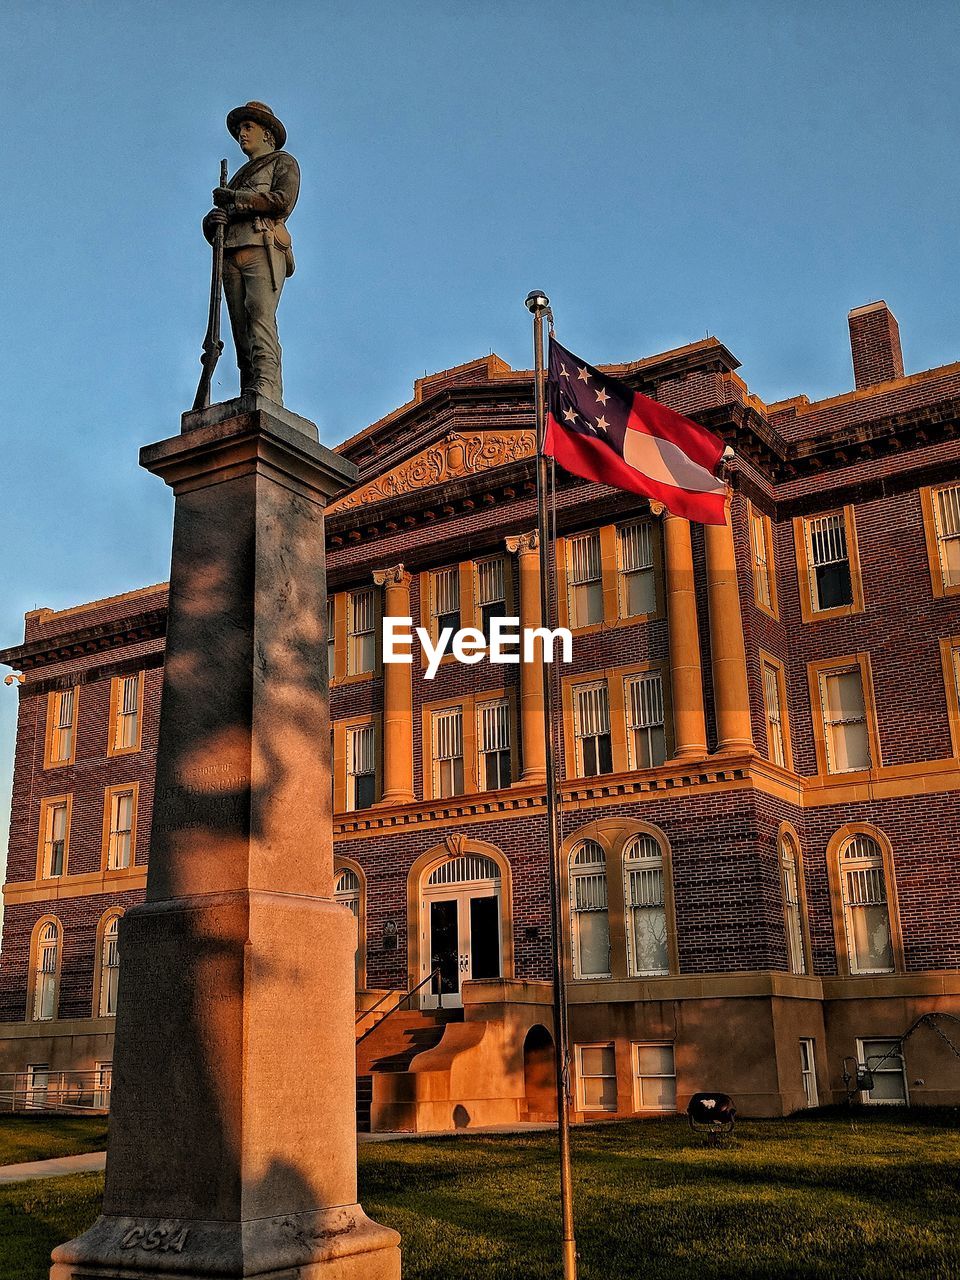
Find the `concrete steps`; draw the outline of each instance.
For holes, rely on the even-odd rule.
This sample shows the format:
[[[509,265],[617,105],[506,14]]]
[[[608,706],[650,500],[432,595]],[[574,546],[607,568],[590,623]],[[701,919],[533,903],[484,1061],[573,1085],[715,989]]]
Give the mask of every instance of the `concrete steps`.
[[[463,1021],[462,1009],[427,1013],[416,1011],[397,1011],[381,1021],[357,1042],[357,1132],[369,1132],[374,1073],[395,1074],[406,1072],[417,1054],[433,1048],[440,1042],[449,1023]]]

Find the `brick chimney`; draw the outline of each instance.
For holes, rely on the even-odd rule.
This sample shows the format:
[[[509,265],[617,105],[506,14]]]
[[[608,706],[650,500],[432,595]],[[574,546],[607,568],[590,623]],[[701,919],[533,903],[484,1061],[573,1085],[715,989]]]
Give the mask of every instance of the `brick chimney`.
[[[856,388],[861,389],[904,376],[904,371],[898,322],[883,300],[850,310],[848,320]]]

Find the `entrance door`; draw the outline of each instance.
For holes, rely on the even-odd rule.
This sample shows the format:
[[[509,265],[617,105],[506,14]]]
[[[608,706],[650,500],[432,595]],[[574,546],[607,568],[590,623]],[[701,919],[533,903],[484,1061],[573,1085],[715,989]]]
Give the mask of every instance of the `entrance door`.
[[[455,859],[434,870],[424,887],[422,906],[421,969],[424,978],[433,972],[432,980],[423,990],[421,1006],[425,1008],[462,1008],[461,984],[464,980],[496,978],[501,975],[500,882],[499,868],[490,858],[474,855]]]

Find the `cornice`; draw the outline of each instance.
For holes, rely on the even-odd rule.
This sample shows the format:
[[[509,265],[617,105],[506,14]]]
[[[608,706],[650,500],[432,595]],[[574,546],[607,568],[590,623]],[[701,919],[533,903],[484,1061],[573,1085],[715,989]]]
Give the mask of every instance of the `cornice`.
[[[38,638],[0,652],[0,663],[24,672],[48,665],[151,640],[166,635],[167,609],[161,607],[108,622],[64,632],[54,636]]]

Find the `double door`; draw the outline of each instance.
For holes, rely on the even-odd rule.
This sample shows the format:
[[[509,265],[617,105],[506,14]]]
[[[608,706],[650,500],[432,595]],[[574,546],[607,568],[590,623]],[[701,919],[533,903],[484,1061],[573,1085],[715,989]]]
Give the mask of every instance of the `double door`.
[[[440,895],[426,897],[423,902],[424,977],[433,972],[432,981],[423,989],[422,1008],[456,1008],[462,1006],[461,986],[465,980],[499,978],[501,974],[500,902],[497,889],[472,886],[458,891],[449,887]]]

